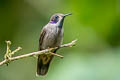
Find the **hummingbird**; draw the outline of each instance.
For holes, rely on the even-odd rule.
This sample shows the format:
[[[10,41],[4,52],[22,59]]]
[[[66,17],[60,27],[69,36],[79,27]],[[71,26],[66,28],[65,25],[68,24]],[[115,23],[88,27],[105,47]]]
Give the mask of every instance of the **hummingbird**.
[[[58,47],[62,44],[64,29],[63,30],[63,25],[65,17],[72,14],[72,13],[65,14],[57,13],[53,15],[50,19],[50,20],[47,25],[44,26],[40,34],[39,45],[39,51],[42,50],[50,48]],[[38,55],[37,64],[37,71],[36,75],[38,76],[42,75],[41,76],[47,75],[46,74],[48,71],[48,69],[52,59],[53,59],[53,55],[49,55],[43,54],[42,55]],[[57,49],[52,52],[55,53],[56,53]]]

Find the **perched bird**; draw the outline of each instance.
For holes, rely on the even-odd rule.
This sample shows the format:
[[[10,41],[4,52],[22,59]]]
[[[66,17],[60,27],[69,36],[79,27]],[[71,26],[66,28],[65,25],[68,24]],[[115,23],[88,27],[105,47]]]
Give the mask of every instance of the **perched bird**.
[[[39,50],[43,50],[48,48],[59,47],[61,45],[63,37],[63,24],[65,17],[72,14],[72,13],[65,14],[57,13],[58,14],[54,14],[50,19],[50,20],[47,25],[44,26],[41,32],[39,42]],[[42,75],[42,76],[46,74],[48,71],[49,66],[52,59],[53,59],[53,55],[48,55],[42,54],[44,55],[38,55],[37,68],[37,72],[36,74],[37,76]],[[54,50],[53,53],[56,53],[57,50]]]

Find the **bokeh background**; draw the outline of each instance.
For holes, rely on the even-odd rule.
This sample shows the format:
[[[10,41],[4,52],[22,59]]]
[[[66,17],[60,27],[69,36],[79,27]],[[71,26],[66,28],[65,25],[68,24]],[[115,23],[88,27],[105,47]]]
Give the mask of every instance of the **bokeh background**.
[[[55,13],[67,13],[72,12],[73,14],[65,19],[64,26],[64,39],[63,43],[67,43],[70,42],[75,39],[78,39],[76,47],[68,48],[61,49],[57,52],[65,57],[62,59],[55,57],[50,66],[48,74],[44,77],[37,77],[35,76],[36,72],[36,58],[32,57],[27,58],[12,62],[11,62],[9,66],[4,65],[0,67],[0,80],[120,80],[120,0],[0,0],[0,61],[2,61],[6,50],[6,45],[5,40],[9,40],[13,42],[12,43],[11,49],[13,50],[20,46],[24,49],[15,54],[15,56],[19,55],[24,54],[38,50],[38,42],[41,30],[44,25],[48,23],[50,16],[54,14]]]

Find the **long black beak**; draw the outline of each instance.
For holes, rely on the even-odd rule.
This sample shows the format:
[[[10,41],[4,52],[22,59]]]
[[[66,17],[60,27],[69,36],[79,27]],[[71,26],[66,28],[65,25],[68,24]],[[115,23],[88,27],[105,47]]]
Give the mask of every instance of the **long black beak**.
[[[70,15],[72,15],[72,13],[67,13],[69,14],[65,14],[64,17]]]

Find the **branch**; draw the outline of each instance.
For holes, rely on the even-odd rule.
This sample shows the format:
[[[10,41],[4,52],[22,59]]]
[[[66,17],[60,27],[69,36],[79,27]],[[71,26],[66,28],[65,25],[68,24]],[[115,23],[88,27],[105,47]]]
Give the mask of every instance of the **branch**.
[[[67,44],[64,44],[59,47],[51,48],[39,51],[26,54],[14,57],[11,56],[13,55],[17,52],[23,48],[19,47],[15,50],[13,51],[10,50],[11,41],[10,43],[10,41],[6,41],[7,45],[7,50],[3,61],[0,62],[0,66],[4,64],[8,64],[7,65],[12,61],[24,58],[33,56],[45,54],[48,55],[48,54],[51,55],[57,56],[61,58],[62,58],[64,57],[58,54],[52,53],[52,51],[58,49],[66,47],[70,47],[74,46],[77,40],[73,40],[73,41]]]

